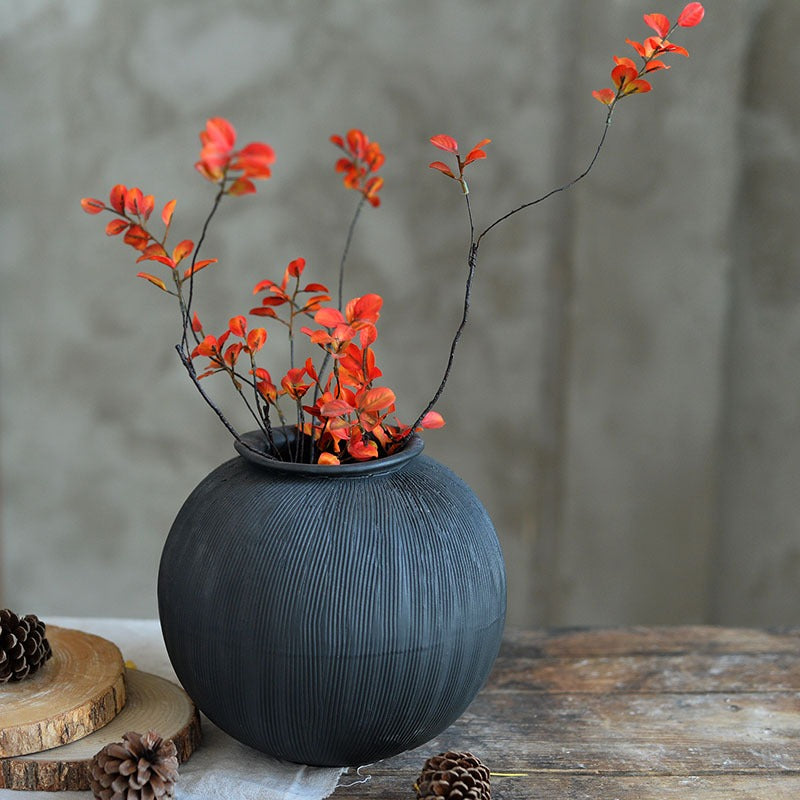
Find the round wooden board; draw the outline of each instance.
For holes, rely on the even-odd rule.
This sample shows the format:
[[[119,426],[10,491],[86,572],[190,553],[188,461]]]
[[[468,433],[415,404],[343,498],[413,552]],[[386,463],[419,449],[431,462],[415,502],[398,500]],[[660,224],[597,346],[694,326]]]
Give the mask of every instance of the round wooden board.
[[[54,655],[32,676],[22,681],[0,684],[0,758],[38,752],[77,740],[90,734],[110,722],[124,706],[126,697],[123,660],[119,650],[114,644],[100,637],[81,631],[48,626],[46,633]]]
[[[89,790],[90,766],[92,757],[107,744],[123,740],[122,735],[132,730],[141,733],[154,729],[164,738],[175,741],[179,762],[186,761],[200,743],[200,722],[199,715],[192,701],[180,687],[155,675],[132,669],[126,672],[128,699],[124,709],[108,725],[80,740],[43,752],[0,760],[0,788],[31,790]]]

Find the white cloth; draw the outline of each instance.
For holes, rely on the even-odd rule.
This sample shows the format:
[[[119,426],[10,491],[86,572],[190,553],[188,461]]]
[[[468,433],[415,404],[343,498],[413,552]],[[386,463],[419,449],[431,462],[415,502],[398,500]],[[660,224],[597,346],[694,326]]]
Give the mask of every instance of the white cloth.
[[[335,791],[342,769],[301,766],[280,761],[238,743],[202,716],[202,744],[189,760],[180,766],[175,800],[208,800],[220,798],[236,798],[240,800],[321,800]],[[118,645],[125,660],[133,661],[139,669],[178,683],[168,659],[158,622],[152,620],[101,619],[52,617],[44,621],[57,626],[78,629],[104,637]],[[84,800],[92,795],[85,792],[31,792],[0,789],[0,800]]]

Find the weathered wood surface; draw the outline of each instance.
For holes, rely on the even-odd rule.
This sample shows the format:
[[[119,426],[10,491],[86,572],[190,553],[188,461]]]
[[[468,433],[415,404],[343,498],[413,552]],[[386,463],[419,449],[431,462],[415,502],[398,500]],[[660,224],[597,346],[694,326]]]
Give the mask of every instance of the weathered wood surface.
[[[53,651],[53,657],[32,676],[22,681],[0,685],[0,758],[36,752],[71,742],[84,737],[108,724],[124,706],[126,697],[123,659],[116,645],[100,637],[81,631],[47,626],[47,636]]]
[[[125,708],[105,727],[77,741],[40,753],[0,759],[0,788],[50,791],[59,790],[89,790],[89,770],[92,757],[107,744],[122,740],[122,735],[129,731],[143,732],[152,729],[175,742],[181,763],[188,759],[200,743],[200,719],[194,704],[180,687],[160,677],[137,670],[128,670],[126,676],[128,694]]]
[[[494,800],[699,800],[797,800],[800,796],[800,629],[777,632],[692,626],[544,632],[509,632],[488,684],[462,718],[441,736],[418,749],[360,770],[371,779],[365,783],[351,770],[333,796],[337,800],[413,798],[412,785],[426,757],[447,749],[468,750],[480,757],[494,773],[516,773],[492,778]]]

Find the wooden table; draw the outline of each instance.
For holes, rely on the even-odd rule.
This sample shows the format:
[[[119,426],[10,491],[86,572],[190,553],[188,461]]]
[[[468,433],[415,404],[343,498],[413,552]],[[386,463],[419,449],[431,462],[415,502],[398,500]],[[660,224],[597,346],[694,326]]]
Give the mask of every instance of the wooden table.
[[[426,757],[448,749],[472,751],[495,773],[515,773],[491,778],[493,800],[800,800],[800,630],[766,631],[692,626],[688,627],[565,630],[549,632],[509,632],[488,684],[460,720],[435,740],[418,749],[361,770],[369,782],[337,788],[332,800],[379,798],[383,800],[412,800],[412,786]],[[343,785],[360,779],[352,772],[343,777]]]

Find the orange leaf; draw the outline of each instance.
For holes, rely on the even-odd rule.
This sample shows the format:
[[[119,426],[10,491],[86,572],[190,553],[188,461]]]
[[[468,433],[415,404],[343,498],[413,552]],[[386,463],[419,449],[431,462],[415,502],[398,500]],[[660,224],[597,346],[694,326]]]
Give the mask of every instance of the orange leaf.
[[[236,137],[236,132],[234,127],[227,119],[220,117],[207,119],[205,132],[208,142],[218,149],[228,151],[232,149],[235,143]]]
[[[373,441],[366,443],[361,439],[352,439],[348,442],[347,449],[349,454],[356,460],[366,460],[378,457],[378,453],[377,444]]]
[[[247,336],[247,346],[251,353],[254,353],[260,350],[263,346],[267,339],[267,331],[263,328],[257,328],[250,331]]]
[[[456,177],[452,171],[447,165],[440,161],[436,161],[429,164],[429,168],[437,170],[443,173],[449,177],[454,179]]]
[[[355,409],[343,399],[333,399],[320,405],[319,413],[325,417],[340,417],[352,413]]]
[[[125,219],[113,219],[107,223],[105,231],[107,236],[112,236],[120,234],[123,231],[128,228],[129,224]]]
[[[125,209],[129,214],[136,215],[142,215],[143,197],[142,191],[137,187],[133,187],[125,194]]]
[[[241,177],[234,181],[227,190],[226,193],[233,196],[240,196],[257,192],[256,188],[252,181],[246,178]]]
[[[197,312],[194,312],[191,325],[192,330],[197,333],[202,333],[202,325],[199,319]]]
[[[81,201],[81,206],[86,213],[93,214],[98,214],[105,210],[105,204],[100,200],[93,198],[83,198]]]
[[[257,316],[270,317],[274,318],[277,316],[275,311],[271,308],[265,307],[259,307],[250,309],[249,314]]]
[[[333,328],[343,323],[344,322],[344,318],[338,309],[332,308],[322,308],[315,314],[314,321],[318,324],[328,328]]]
[[[305,267],[306,262],[304,258],[297,258],[290,262],[287,268],[288,274],[293,277],[299,277],[302,273]]]
[[[668,19],[665,15],[658,13],[652,13],[650,14],[645,14],[643,18],[645,23],[662,37],[666,37],[670,29],[670,24]]]
[[[235,335],[244,338],[246,334],[247,326],[247,322],[245,316],[239,315],[229,319],[229,330]]]
[[[366,412],[377,412],[389,407],[395,402],[396,398],[395,393],[387,387],[376,387],[367,391],[361,399],[359,403],[359,410]]]
[[[682,27],[693,27],[700,23],[704,16],[705,10],[701,3],[697,2],[692,2],[685,6],[678,19],[678,25]]]
[[[176,204],[176,200],[174,199],[166,203],[162,211],[162,220],[165,226],[169,227],[174,211]]]
[[[333,454],[328,452],[324,452],[320,454],[317,463],[321,465],[340,465],[340,460]]]
[[[128,229],[124,237],[124,242],[138,250],[143,251],[147,248],[150,238],[148,233],[140,225],[132,224]]]
[[[430,138],[430,142],[436,147],[445,151],[457,154],[458,152],[458,146],[457,142],[454,138],[447,135],[436,135]]]
[[[112,208],[120,214],[124,213],[125,199],[127,192],[127,188],[122,184],[117,184],[111,189],[110,196],[110,204]]]
[[[187,239],[182,241],[173,249],[172,258],[176,265],[187,256],[191,253],[194,248],[194,243],[190,240]]]
[[[442,428],[445,424],[444,418],[437,412],[431,411],[426,414],[423,417],[420,421],[420,427],[427,429]]]
[[[138,272],[137,277],[143,278],[159,288],[164,291],[167,291],[164,281],[148,273],[142,272]]]
[[[608,87],[600,90],[596,90],[592,92],[592,96],[604,104],[609,105],[613,103],[616,97],[616,93]]]
[[[198,272],[210,264],[217,263],[218,259],[206,259],[195,263],[195,265],[186,269],[183,276],[184,280],[189,278],[192,275]]]

